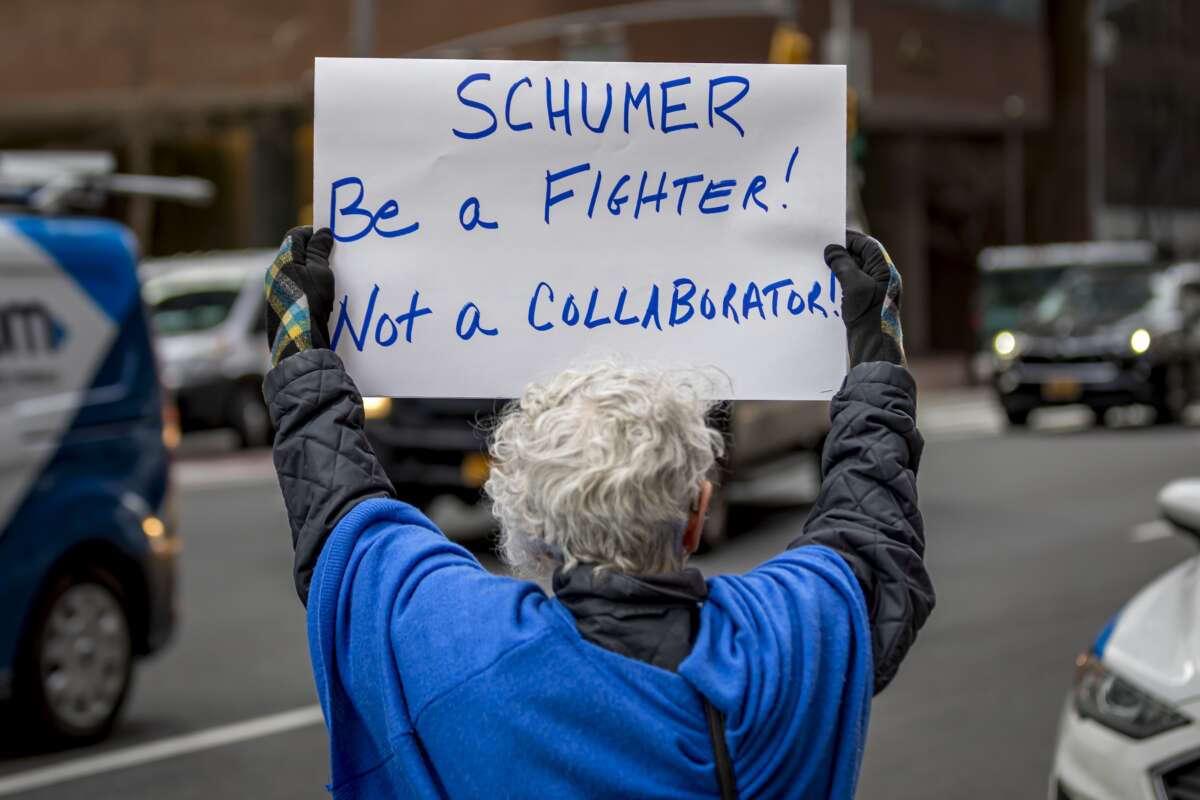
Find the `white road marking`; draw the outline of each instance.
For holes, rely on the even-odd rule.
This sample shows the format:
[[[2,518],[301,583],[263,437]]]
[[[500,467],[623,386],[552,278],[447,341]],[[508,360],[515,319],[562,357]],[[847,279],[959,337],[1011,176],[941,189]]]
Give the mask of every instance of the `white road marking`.
[[[5,796],[118,770],[262,737],[268,736],[324,722],[320,705],[312,705],[279,713],[159,740],[0,777],[0,796]]]
[[[997,436],[1005,430],[1006,423],[999,405],[987,390],[968,390],[934,395],[918,401],[918,427],[927,439],[955,439],[976,436]]]
[[[1130,530],[1129,537],[1131,542],[1138,543],[1144,543],[1164,539],[1175,535],[1175,528],[1164,520],[1154,520],[1137,524]]]

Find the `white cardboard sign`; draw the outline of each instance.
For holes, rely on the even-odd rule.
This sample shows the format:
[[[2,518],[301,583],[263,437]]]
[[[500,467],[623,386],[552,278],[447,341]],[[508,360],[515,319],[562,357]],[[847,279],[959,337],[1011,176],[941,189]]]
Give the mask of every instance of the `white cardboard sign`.
[[[330,325],[336,348],[364,394],[433,397],[516,397],[527,383],[589,358],[614,355],[674,367],[715,366],[728,374],[735,399],[828,399],[845,373],[845,343],[838,289],[821,257],[826,243],[844,241],[846,78],[841,66],[547,62],[318,58],[315,71],[314,224],[334,228],[337,293]]]

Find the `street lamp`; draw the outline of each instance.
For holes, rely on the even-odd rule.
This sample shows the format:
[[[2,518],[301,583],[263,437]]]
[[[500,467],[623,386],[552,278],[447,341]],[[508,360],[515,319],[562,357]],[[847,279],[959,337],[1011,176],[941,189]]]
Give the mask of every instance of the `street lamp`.
[[[349,49],[352,56],[365,58],[372,56],[374,52],[375,0],[352,0]]]

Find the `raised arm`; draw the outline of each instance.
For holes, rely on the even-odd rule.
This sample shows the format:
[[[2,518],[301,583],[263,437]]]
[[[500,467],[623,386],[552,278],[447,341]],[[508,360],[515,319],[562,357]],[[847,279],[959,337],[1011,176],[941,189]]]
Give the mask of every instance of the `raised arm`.
[[[264,382],[264,395],[275,431],[273,458],[288,515],[294,547],[294,581],[301,601],[307,603],[311,575],[328,537],[343,516],[362,501],[373,497],[394,497],[393,488],[366,438],[361,396],[338,356],[329,349],[328,321],[332,308],[334,279],[328,263],[333,241],[327,228],[313,234],[310,227],[290,230],[266,276],[268,337],[273,365]]]
[[[875,239],[848,231],[847,247],[829,246],[825,258],[843,286],[843,318],[846,322],[851,366],[847,379],[831,406],[832,426],[822,458],[824,477],[820,493],[802,534],[790,547],[819,543],[839,552],[850,565],[864,593],[870,619],[876,693],[887,687],[934,605],[935,595],[924,561],[924,528],[917,502],[916,474],[924,442],[916,426],[916,386],[906,367],[899,316],[901,293],[900,276],[883,247]]]

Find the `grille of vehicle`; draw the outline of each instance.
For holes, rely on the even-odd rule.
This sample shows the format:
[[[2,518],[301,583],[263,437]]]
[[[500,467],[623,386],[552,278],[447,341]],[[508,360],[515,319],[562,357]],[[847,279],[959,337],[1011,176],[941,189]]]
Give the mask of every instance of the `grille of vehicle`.
[[[508,401],[503,399],[396,399],[392,405],[392,417],[395,421],[406,423],[433,421],[455,423],[459,422],[476,423],[485,421],[501,410]]]
[[[1162,774],[1160,778],[1163,790],[1162,795],[1167,800],[1200,800],[1200,757],[1187,763],[1173,768]]]
[[[394,483],[416,482],[431,484],[457,485],[461,481],[460,468],[466,455],[485,450],[489,428],[495,415],[504,406],[504,400],[444,399],[398,399],[393,401],[389,418],[369,421],[367,431],[374,449]]]

